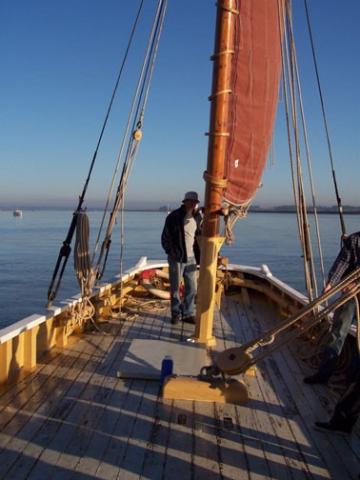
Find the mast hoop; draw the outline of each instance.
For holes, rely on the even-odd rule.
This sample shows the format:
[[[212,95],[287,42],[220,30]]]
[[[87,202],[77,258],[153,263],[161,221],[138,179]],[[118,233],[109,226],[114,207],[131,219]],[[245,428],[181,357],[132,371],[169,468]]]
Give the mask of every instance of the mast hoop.
[[[225,90],[220,90],[217,92],[216,92],[208,97],[208,100],[211,101],[217,97],[224,94],[232,94],[232,89],[223,89]]]
[[[216,187],[224,189],[225,188],[226,188],[228,180],[226,178],[222,178],[222,179],[212,176],[208,171],[204,171],[203,175],[203,179],[208,183]]]
[[[210,60],[212,61],[219,57],[223,55],[230,54],[232,54],[231,55],[235,53],[235,50],[231,49],[226,49],[221,51],[220,51],[211,55]]]
[[[239,15],[240,13],[240,11],[236,9],[229,7],[226,6],[220,2],[217,2],[216,5],[217,7],[221,8],[225,11],[235,15]]]
[[[223,137],[229,137],[230,135],[230,133],[228,132],[206,132],[205,134],[206,136]]]

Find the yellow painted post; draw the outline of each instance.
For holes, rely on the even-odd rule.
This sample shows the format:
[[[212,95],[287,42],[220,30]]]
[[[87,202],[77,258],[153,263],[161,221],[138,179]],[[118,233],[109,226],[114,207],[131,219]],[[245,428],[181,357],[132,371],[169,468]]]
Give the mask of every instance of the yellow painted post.
[[[18,336],[13,339],[13,354],[12,352],[13,359],[20,369],[21,368],[22,368],[24,364],[24,354],[25,336],[25,332],[21,332]]]
[[[37,336],[38,328],[37,326],[25,332],[24,339],[24,369],[29,370],[34,369],[37,363]]]
[[[56,327],[56,346],[59,348],[65,348],[68,344],[68,338],[66,332],[66,325],[61,325]]]
[[[5,383],[8,379],[10,368],[12,356],[12,340],[8,340],[8,341],[2,344],[0,344],[0,383]]]
[[[195,338],[197,342],[205,344],[209,346],[213,346],[217,343],[213,334],[213,319],[215,303],[216,274],[218,253],[224,241],[224,237],[201,237],[201,262],[200,269],[202,273],[198,287],[198,294],[197,313],[195,333]]]

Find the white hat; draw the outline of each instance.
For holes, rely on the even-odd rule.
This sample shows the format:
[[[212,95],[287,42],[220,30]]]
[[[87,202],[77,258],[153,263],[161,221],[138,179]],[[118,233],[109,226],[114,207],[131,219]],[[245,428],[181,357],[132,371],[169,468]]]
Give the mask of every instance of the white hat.
[[[183,201],[189,200],[194,201],[197,203],[199,203],[198,195],[197,192],[194,191],[190,191],[185,193],[184,199]]]

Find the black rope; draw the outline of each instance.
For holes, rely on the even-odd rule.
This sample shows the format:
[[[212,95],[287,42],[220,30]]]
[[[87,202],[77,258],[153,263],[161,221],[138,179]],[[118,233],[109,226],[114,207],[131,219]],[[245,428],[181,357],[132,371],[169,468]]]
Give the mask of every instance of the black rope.
[[[317,81],[318,88],[322,111],[323,118],[327,141],[330,161],[335,192],[340,220],[342,235],[345,236],[346,234],[346,230],[341,199],[338,188],[335,171],[330,138],[325,110],[324,102],[322,92],[317,62],[310,19],[307,0],[304,0],[307,22],[312,53]]]
[[[71,244],[76,227],[78,214],[82,211],[82,207],[88,186],[103,136],[108,120],[123,71],[128,55],[133,39],[143,5],[144,0],[141,0],[131,32],[127,46],[119,72],[107,110],[100,134],[98,140],[91,162],[87,177],[75,211],[67,234],[59,253],[58,257],[51,280],[48,291],[48,301],[51,303],[56,297],[71,250]]]

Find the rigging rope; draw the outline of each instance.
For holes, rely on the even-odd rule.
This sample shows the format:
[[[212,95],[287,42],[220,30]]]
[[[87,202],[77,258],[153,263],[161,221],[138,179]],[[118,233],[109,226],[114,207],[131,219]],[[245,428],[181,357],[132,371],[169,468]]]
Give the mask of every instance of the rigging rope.
[[[141,70],[133,97],[124,132],[120,148],[116,159],[116,163],[107,196],[103,214],[96,240],[92,258],[92,262],[94,263],[95,257],[100,243],[100,239],[111,199],[117,174],[119,169],[125,146],[130,131],[132,119],[136,118],[138,110],[136,106],[141,95],[143,82],[146,75],[146,68],[149,62],[149,57],[151,53],[151,46],[154,39],[155,31],[162,2],[160,0],[158,3],[155,16],[152,25],[145,53]],[[133,122],[132,130],[134,130],[134,124]]]
[[[143,5],[144,0],[141,0],[125,52],[123,59],[115,84],[105,117],[98,140],[91,162],[88,174],[83,189],[82,193],[79,198],[78,204],[73,216],[67,235],[60,250],[48,290],[48,298],[49,304],[55,299],[58,291],[71,250],[71,245],[76,226],[78,213],[81,211],[91,176],[94,167],[98,152],[109,117],[122,75],[128,56],[131,47],[138,22]]]
[[[338,188],[336,177],[331,145],[329,132],[322,91],[319,72],[315,50],[308,6],[307,0],[304,0],[309,36],[310,40],[313,59],[317,82],[318,89],[320,100],[327,142],[330,162],[331,166],[333,181],[337,203],[342,233],[344,237],[346,234],[346,230],[341,199]]]
[[[84,212],[77,213],[76,234],[74,249],[74,267],[79,284],[81,293],[81,302],[75,305],[71,312],[75,322],[74,323],[82,329],[87,320],[91,320],[95,327],[99,330],[99,329],[94,320],[95,309],[89,297],[91,293],[87,287],[93,274],[89,252],[89,220],[87,214]]]
[[[124,198],[125,190],[130,172],[137,153],[142,134],[141,130],[143,123],[145,109],[148,99],[160,38],[162,32],[167,6],[167,0],[159,0],[157,13],[154,20],[152,31],[140,79],[138,86],[141,86],[137,101],[137,105],[133,121],[132,132],[133,132],[129,141],[121,175],[114,201],[107,228],[95,269],[97,280],[102,277],[105,269],[111,243],[111,237],[116,218],[120,209],[124,209]]]
[[[297,215],[297,221],[300,241],[303,253],[304,265],[305,281],[308,293],[310,299],[314,298],[314,291],[317,292],[315,271],[313,262],[310,238],[308,228],[307,215],[301,165],[299,139],[296,117],[296,109],[293,60],[293,46],[289,39],[289,19],[290,13],[285,11],[282,7],[282,3],[278,0],[279,23],[279,27],[283,33],[283,41],[281,47],[281,52],[283,76],[283,89],[289,153],[293,192]],[[295,148],[296,168],[294,157],[290,124],[290,110],[293,126]]]
[[[290,73],[289,78],[291,79],[290,86],[289,84],[292,109],[293,131],[296,150],[297,176],[297,180],[300,204],[301,222],[302,227],[304,259],[307,267],[306,271],[309,296],[310,300],[318,296],[317,284],[313,256],[308,218],[307,209],[307,204],[305,195],[300,148],[300,143],[298,123],[297,102],[295,80],[295,44],[292,32],[291,10],[290,3],[287,1],[287,22],[286,26],[288,30],[289,49],[288,66]]]
[[[82,297],[89,296],[90,293],[87,288],[87,284],[89,283],[89,278],[92,274],[91,263],[89,252],[89,220],[87,215],[85,212],[81,212],[77,215],[76,236],[74,248],[74,267],[77,279],[78,279]]]
[[[310,187],[312,197],[313,209],[315,224],[319,256],[321,272],[324,287],[325,285],[325,275],[323,255],[321,240],[319,221],[314,182],[311,157],[308,139],[306,122],[305,118],[301,87],[299,76],[297,59],[295,55],[295,69],[299,99],[304,139],[306,154],[308,170]]]
[[[252,353],[251,357],[244,356],[244,360],[234,365],[234,372],[226,372],[232,374],[237,374],[242,372],[259,361],[267,356],[274,351],[298,337],[327,317],[332,312],[339,308],[360,293],[360,286],[359,282],[360,274],[360,268],[357,268],[340,282],[328,291],[301,308],[299,312],[282,321],[274,327],[265,332],[263,332],[256,338],[238,347],[236,356],[241,359],[243,354]],[[330,304],[325,306],[322,310],[316,310],[320,305],[344,289],[346,289],[345,293]],[[288,332],[291,327],[299,327]],[[268,349],[261,349],[269,345]],[[284,336],[278,337],[282,332]]]

